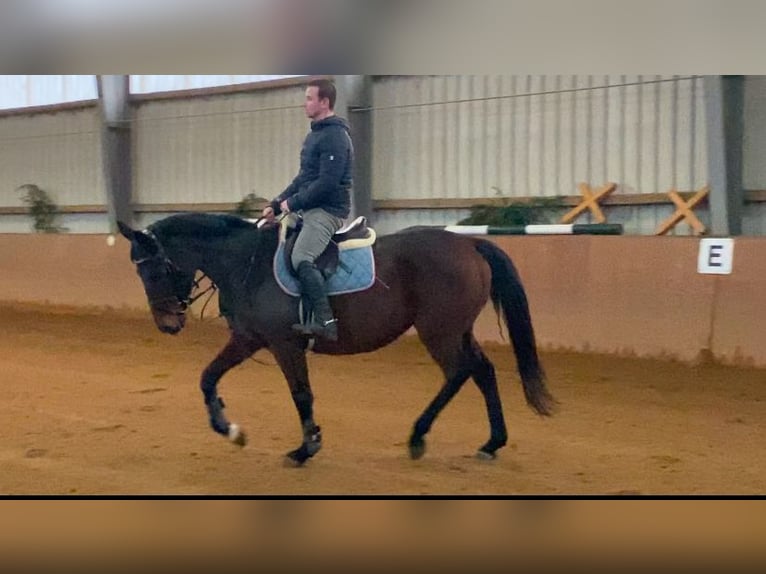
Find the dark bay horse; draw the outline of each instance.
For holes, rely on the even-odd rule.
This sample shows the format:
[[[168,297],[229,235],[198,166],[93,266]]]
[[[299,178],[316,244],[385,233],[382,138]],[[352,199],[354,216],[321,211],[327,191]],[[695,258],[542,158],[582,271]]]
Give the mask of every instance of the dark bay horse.
[[[493,365],[471,332],[475,320],[490,298],[508,327],[527,404],[540,415],[550,415],[555,402],[546,387],[538,355],[526,295],[511,258],[491,242],[434,228],[412,228],[378,238],[373,247],[376,273],[375,285],[365,291],[331,297],[331,304],[338,320],[339,336],[337,343],[316,339],[313,352],[336,355],[370,352],[390,343],[414,325],[422,342],[445,375],[444,385],[415,422],[409,441],[410,456],[417,459],[425,453],[425,437],[440,412],[471,376],[485,399],[491,435],[476,455],[494,459],[496,450],[506,444],[507,433]],[[271,351],[285,376],[300,419],[303,436],[302,445],[287,454],[289,460],[301,465],[321,448],[321,432],[313,417],[313,398],[306,361],[307,340],[290,328],[298,316],[298,299],[283,292],[273,276],[272,260],[278,245],[278,225],[259,227],[236,216],[192,213],[169,216],[139,232],[120,222],[120,233],[132,242],[131,260],[136,264],[156,326],[164,333],[177,334],[185,325],[185,312],[193,290],[196,271],[204,272],[219,289],[219,307],[230,327],[230,340],[203,372],[200,383],[212,428],[237,444],[245,445],[245,434],[224,416],[224,405],[216,391],[221,376],[262,348]]]

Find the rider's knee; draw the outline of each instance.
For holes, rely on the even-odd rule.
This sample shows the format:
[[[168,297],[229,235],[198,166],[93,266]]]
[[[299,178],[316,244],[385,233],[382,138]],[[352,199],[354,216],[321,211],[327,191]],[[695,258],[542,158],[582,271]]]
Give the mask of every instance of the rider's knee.
[[[298,255],[294,251],[291,257],[291,262],[294,270],[298,270],[302,263],[306,263],[313,264],[313,260],[310,255],[303,253],[298,253]]]

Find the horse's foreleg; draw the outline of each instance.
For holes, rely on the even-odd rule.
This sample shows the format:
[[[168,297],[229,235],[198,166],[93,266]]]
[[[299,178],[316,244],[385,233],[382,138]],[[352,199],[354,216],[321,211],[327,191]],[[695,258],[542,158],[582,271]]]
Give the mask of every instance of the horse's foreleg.
[[[307,460],[315,455],[321,448],[321,429],[315,422],[313,418],[313,395],[309,387],[292,393],[293,400],[300,417],[303,436],[303,443],[297,448],[287,453],[288,460],[293,463],[301,465]]]
[[[309,383],[307,362],[304,349],[301,343],[293,344],[285,341],[281,344],[274,344],[270,347],[287,380],[300,420],[303,436],[303,443],[297,448],[287,453],[287,460],[292,464],[301,465],[318,452],[321,447],[321,429],[315,422],[313,416],[313,395]]]
[[[228,437],[231,441],[240,446],[244,446],[246,442],[246,435],[237,425],[228,421],[224,414],[224,403],[217,393],[218,382],[227,371],[241,363],[259,349],[265,346],[264,342],[259,340],[242,336],[232,333],[230,340],[211,363],[207,366],[202,375],[200,385],[208,412],[211,426],[218,433]]]

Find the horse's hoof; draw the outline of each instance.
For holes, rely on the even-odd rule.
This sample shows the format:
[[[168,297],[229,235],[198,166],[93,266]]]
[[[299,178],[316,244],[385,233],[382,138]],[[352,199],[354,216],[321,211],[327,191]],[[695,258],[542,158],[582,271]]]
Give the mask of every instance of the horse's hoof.
[[[409,448],[410,458],[413,460],[418,460],[424,455],[426,448],[425,440],[422,438],[417,439],[411,439],[409,444]]]
[[[494,452],[489,452],[481,449],[476,452],[476,458],[480,459],[481,460],[494,460],[498,457],[497,456]]]
[[[289,455],[289,454],[284,457],[283,462],[283,466],[286,468],[298,468],[302,467],[304,463],[300,462]]]
[[[284,466],[292,468],[297,468],[303,466],[310,457],[307,453],[303,446],[287,453],[284,460]]]
[[[239,426],[233,423],[229,425],[228,436],[229,440],[236,445],[242,447],[246,445],[247,441],[247,437],[245,432],[241,430]]]

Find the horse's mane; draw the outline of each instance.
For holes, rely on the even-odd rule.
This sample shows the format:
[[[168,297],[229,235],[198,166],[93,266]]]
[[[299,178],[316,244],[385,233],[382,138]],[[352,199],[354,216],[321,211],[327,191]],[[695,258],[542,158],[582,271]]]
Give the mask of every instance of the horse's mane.
[[[226,214],[194,213],[183,213],[167,217],[150,225],[148,229],[158,235],[205,237],[218,237],[227,235],[237,230],[250,229],[257,229],[252,223],[237,216]]]

